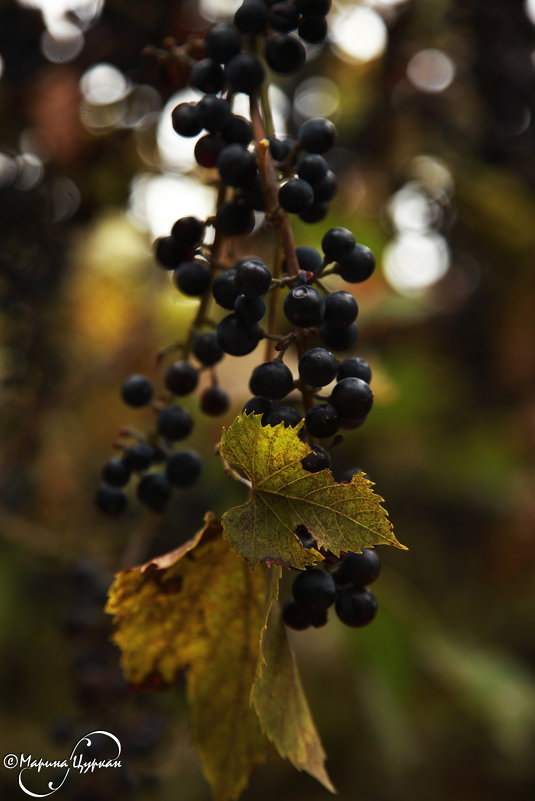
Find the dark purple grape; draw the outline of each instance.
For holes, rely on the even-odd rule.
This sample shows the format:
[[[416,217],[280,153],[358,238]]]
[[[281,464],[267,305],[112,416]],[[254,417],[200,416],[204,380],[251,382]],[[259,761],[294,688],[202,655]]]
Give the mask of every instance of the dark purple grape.
[[[312,437],[323,438],[334,436],[338,430],[340,425],[340,416],[336,408],[332,404],[328,403],[314,406],[306,412],[305,421],[306,429]]]
[[[131,470],[122,458],[118,457],[115,457],[106,462],[102,470],[102,478],[104,482],[116,488],[120,488],[126,485],[129,481],[131,474]]]
[[[364,381],[358,378],[348,377],[337,383],[332,392],[330,401],[332,405],[336,407],[341,417],[353,419],[359,418],[368,414],[372,407],[374,397],[373,392],[368,384]]]
[[[180,396],[189,394],[194,391],[198,383],[198,373],[194,366],[186,361],[176,361],[167,368],[164,377],[164,383],[167,389],[175,395]]]
[[[144,375],[134,374],[126,378],[121,385],[121,395],[124,402],[131,407],[141,407],[146,405],[152,400],[153,394],[153,390],[151,382]]]
[[[319,292],[311,287],[298,285],[289,291],[284,301],[284,312],[289,321],[295,325],[301,327],[308,327],[320,325],[323,319],[325,307],[325,301]]]
[[[377,602],[372,592],[366,589],[360,589],[346,588],[338,591],[335,604],[336,612],[340,620],[347,625],[353,627],[361,627],[370,623],[375,617],[377,610]]]
[[[295,601],[307,609],[326,609],[334,603],[336,596],[336,588],[334,580],[330,574],[320,568],[310,568],[299,574],[293,582],[292,593]]]
[[[333,381],[337,374],[338,370],[338,361],[334,355],[329,351],[323,348],[313,348],[304,352],[300,358],[298,367],[301,379],[307,384],[314,387],[323,387]]]
[[[380,573],[381,567],[381,562],[377,553],[374,549],[364,548],[361,553],[347,553],[342,560],[331,572],[336,584],[340,586],[351,584],[357,587],[365,587],[375,582]]]
[[[375,258],[373,252],[364,245],[356,244],[349,254],[339,261],[335,266],[336,271],[349,283],[359,283],[368,279],[372,274],[375,268]]]
[[[264,363],[254,368],[249,384],[249,388],[254,395],[259,395],[272,400],[280,400],[290,393],[294,385],[293,377],[290,369],[281,360],[272,360]]]
[[[200,457],[193,451],[187,450],[172,454],[167,460],[166,467],[166,476],[168,480],[172,485],[183,488],[192,486],[197,480],[200,475],[202,468],[202,463]]]
[[[161,474],[157,473],[150,473],[143,476],[140,481],[137,488],[137,494],[138,500],[152,511],[158,513],[162,513],[170,498],[172,491],[171,486],[167,478]]]
[[[203,391],[200,398],[200,408],[203,413],[210,416],[219,416],[225,413],[228,409],[230,405],[230,399],[228,393],[219,386],[212,386]]]
[[[95,498],[95,502],[99,510],[105,514],[111,516],[116,516],[120,514],[126,509],[127,503],[127,497],[124,492],[120,489],[112,487],[102,484],[97,491]]]
[[[348,357],[342,361],[339,368],[337,377],[339,381],[345,378],[352,377],[359,378],[369,384],[370,384],[372,376],[372,371],[367,361],[360,357]]]
[[[232,90],[236,92],[242,92],[246,94],[252,94],[260,87],[264,79],[264,70],[260,61],[257,57],[249,53],[241,53],[232,57],[225,66],[225,76],[228,83]]]
[[[336,130],[332,122],[326,119],[313,119],[307,121],[300,126],[298,133],[298,138],[303,149],[311,153],[317,153],[321,154],[333,147],[336,141]]]

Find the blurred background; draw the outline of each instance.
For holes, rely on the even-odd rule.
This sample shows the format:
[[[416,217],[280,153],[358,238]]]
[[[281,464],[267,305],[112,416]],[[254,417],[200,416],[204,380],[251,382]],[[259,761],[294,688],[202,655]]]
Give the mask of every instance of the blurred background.
[[[378,256],[379,268],[367,283],[351,286],[360,307],[360,340],[354,352],[371,362],[376,403],[365,427],[349,432],[334,456],[335,472],[361,466],[375,482],[408,553],[382,548],[383,574],[374,588],[381,610],[368,630],[350,630],[337,623],[292,636],[312,710],[328,755],[328,769],[342,799],[365,801],[531,801],[535,793],[535,153],[535,1],[526,0],[364,0],[334,3],[327,46],[310,48],[303,73],[275,81],[272,98],[278,135],[293,134],[304,119],[328,115],[339,129],[338,145],[328,156],[340,184],[328,218],[317,225],[294,224],[297,244],[318,246],[327,227],[344,224]],[[232,393],[233,409],[224,419],[200,418],[195,397],[188,402],[198,421],[189,443],[204,456],[204,475],[197,486],[181,493],[163,518],[152,515],[133,500],[126,515],[112,522],[97,514],[92,500],[120,427],[143,430],[151,424],[150,411],[125,408],[117,392],[124,376],[138,371],[160,381],[156,352],[181,338],[196,304],[180,296],[152,258],[151,243],[184,214],[210,215],[214,194],[192,156],[193,143],[172,133],[169,110],[190,95],[187,71],[156,53],[168,36],[180,43],[232,14],[238,4],[229,0],[7,0],[0,3],[0,228],[1,370],[0,537],[0,752],[64,759],[81,735],[106,728],[122,741],[125,769],[69,778],[57,796],[80,801],[202,801],[211,797],[188,739],[184,688],[132,695],[123,683],[103,606],[113,572],[175,547],[199,528],[206,508],[219,513],[244,499],[242,489],[226,479],[212,448],[248,397],[247,379],[261,351],[243,359],[225,357],[221,385]],[[242,798],[322,801],[328,794],[309,777],[280,762],[261,767]],[[14,772],[0,767],[0,786],[6,798],[22,798]],[[260,255],[268,240],[260,231],[243,247]]]

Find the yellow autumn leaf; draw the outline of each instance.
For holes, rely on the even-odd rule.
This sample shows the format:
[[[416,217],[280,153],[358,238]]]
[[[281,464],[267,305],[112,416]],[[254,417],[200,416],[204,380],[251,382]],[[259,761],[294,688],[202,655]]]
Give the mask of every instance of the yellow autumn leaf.
[[[116,629],[114,638],[122,653],[122,666],[127,680],[134,685],[172,683],[182,669],[187,668],[187,690],[191,711],[192,738],[200,756],[204,772],[217,801],[229,801],[239,796],[256,765],[264,761],[273,748],[262,733],[255,712],[250,703],[251,688],[255,677],[261,633],[265,624],[266,572],[259,566],[254,570],[233,552],[221,535],[221,525],[208,515],[205,526],[185,545],[161,558],[118,574],[110,591],[107,611],[115,616]]]
[[[251,693],[251,699],[259,718],[262,729],[275,746],[281,757],[289,759],[297,769],[306,771],[332,792],[336,792],[329,778],[324,765],[326,756],[308,706],[297,668],[295,657],[287,638],[286,631],[281,621],[279,603],[272,604],[267,626],[262,636],[262,660],[259,660],[256,680]]]
[[[261,425],[261,416],[252,414],[238,417],[228,429],[224,429],[220,446],[220,454],[230,466],[248,478],[251,484],[251,498],[246,504],[229,510],[222,516],[223,532],[233,547],[251,563],[263,561],[299,568],[304,568],[321,560],[322,556],[316,548],[304,548],[297,533],[309,533],[319,546],[337,555],[342,551],[359,551],[364,547],[386,544],[404,548],[396,539],[386,511],[381,505],[383,499],[372,490],[372,483],[361,473],[355,473],[350,484],[337,484],[328,469],[313,474],[303,469],[300,461],[311,452],[309,446],[299,439],[298,432],[302,426],[284,428],[282,423],[274,427]]]

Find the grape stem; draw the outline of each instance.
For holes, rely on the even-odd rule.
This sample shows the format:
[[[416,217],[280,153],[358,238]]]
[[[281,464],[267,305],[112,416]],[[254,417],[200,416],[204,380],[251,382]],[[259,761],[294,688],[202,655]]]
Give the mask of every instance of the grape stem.
[[[222,459],[224,472],[228,477],[241,483],[248,487],[248,489],[252,490],[252,483],[232,468],[230,466],[226,460],[219,454]]]

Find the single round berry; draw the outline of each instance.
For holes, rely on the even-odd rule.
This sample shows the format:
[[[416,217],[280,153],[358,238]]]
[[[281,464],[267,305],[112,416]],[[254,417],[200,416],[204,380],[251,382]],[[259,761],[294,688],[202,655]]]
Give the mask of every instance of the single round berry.
[[[226,236],[239,236],[248,234],[253,230],[255,222],[254,214],[250,207],[244,203],[237,200],[234,200],[223,203],[216,215],[216,228],[220,229]]]
[[[351,584],[359,588],[367,586],[375,582],[380,573],[381,567],[381,562],[377,552],[373,549],[364,548],[361,553],[347,553],[342,560],[331,572],[336,584],[340,586]]]
[[[201,364],[205,366],[212,366],[221,360],[224,354],[218,342],[215,332],[203,332],[194,336],[192,347],[192,352]]]
[[[218,157],[217,165],[221,178],[225,184],[234,187],[242,187],[252,183],[257,175],[257,167],[255,157],[243,146],[239,144],[231,144],[223,148]]]
[[[337,592],[336,602],[335,606],[337,615],[342,622],[351,627],[361,627],[370,623],[375,617],[377,610],[377,602],[375,597],[372,592],[366,589],[343,588]]]
[[[200,166],[210,169],[216,166],[219,154],[225,145],[224,139],[214,134],[208,134],[202,137],[195,143],[194,154],[195,159]]]
[[[115,457],[106,462],[102,470],[102,478],[104,482],[114,487],[120,488],[126,485],[130,479],[131,473],[130,469],[123,459],[119,457]]]
[[[321,268],[323,261],[321,254],[314,248],[307,246],[301,246],[296,248],[296,256],[300,269],[313,273],[317,272]]]
[[[198,108],[199,119],[203,127],[211,133],[220,132],[229,123],[231,116],[231,112],[230,105],[227,101],[212,94],[207,94],[199,101]]]
[[[196,452],[188,450],[172,454],[167,460],[166,467],[166,476],[168,480],[172,485],[183,488],[192,486],[200,476],[202,468],[202,463],[200,458]]]
[[[232,57],[225,66],[225,77],[231,89],[236,92],[242,92],[246,94],[252,94],[260,87],[264,79],[264,70],[260,61],[256,56],[248,53],[241,53]]]
[[[295,601],[303,606],[307,609],[326,609],[334,603],[336,596],[336,588],[334,580],[330,574],[320,568],[310,568],[298,575],[294,581],[292,587],[292,594]]]
[[[212,286],[212,294],[217,304],[223,308],[229,310],[233,310],[235,302],[240,293],[235,281],[236,273],[235,268],[226,270],[214,279]]]
[[[320,329],[320,335],[325,345],[334,350],[346,350],[350,348],[356,343],[358,336],[358,329],[355,323],[342,327],[334,327],[324,322]]]
[[[266,303],[262,297],[253,297],[249,298],[244,295],[239,295],[236,300],[234,306],[234,310],[238,317],[244,322],[248,324],[253,324],[259,322],[265,314],[266,310]]]
[[[170,406],[159,412],[157,420],[157,429],[159,434],[171,441],[176,441],[186,438],[191,432],[193,428],[193,420],[188,411],[178,406]]]
[[[203,126],[199,118],[198,109],[198,104],[193,102],[185,102],[177,105],[171,113],[172,126],[176,133],[184,137],[193,137],[199,134]]]
[[[141,407],[146,405],[152,400],[153,394],[153,388],[151,383],[144,375],[134,374],[126,378],[121,385],[121,397],[126,404],[132,407]]]
[[[320,446],[318,445],[311,446],[312,452],[301,460],[301,464],[304,470],[308,472],[315,473],[325,469],[330,469],[331,465],[331,458],[329,452]]]
[[[276,360],[272,360],[264,363],[254,368],[249,384],[249,388],[254,395],[259,395],[274,400],[281,400],[289,394],[293,388],[294,383],[291,371],[282,361]]]
[[[314,206],[321,206],[331,200],[337,192],[337,182],[335,174],[329,170],[323,180],[314,186]]]
[[[248,145],[253,140],[253,132],[251,124],[243,117],[233,114],[226,126],[222,129],[221,133],[226,142],[236,144]]]
[[[372,407],[374,397],[373,392],[368,384],[359,378],[349,377],[338,382],[332,391],[330,400],[331,404],[336,407],[341,417],[353,419],[359,418],[369,413]]]
[[[327,22],[323,16],[317,15],[312,15],[310,16],[304,16],[300,19],[298,27],[298,34],[301,39],[310,44],[319,44],[325,40],[328,30]]]
[[[323,387],[333,381],[337,374],[338,370],[338,361],[334,355],[329,351],[323,348],[313,348],[304,352],[299,360],[298,368],[301,379],[307,384],[314,387]]]
[[[245,323],[235,314],[229,314],[219,324],[217,328],[217,341],[224,352],[234,356],[246,355],[254,350],[261,336],[261,332],[257,325],[253,326]]]
[[[174,273],[173,280],[177,288],[183,293],[189,296],[197,297],[204,294],[210,286],[211,275],[209,267],[207,263],[199,261],[188,261],[180,264]]]
[[[243,413],[248,414],[257,414],[262,415],[262,425],[266,424],[265,420],[270,411],[272,410],[274,405],[272,401],[267,398],[260,396],[254,396],[247,401],[243,408]]]
[[[274,404],[270,412],[266,415],[265,424],[274,427],[282,422],[285,427],[294,427],[301,421],[302,416],[294,407]]]
[[[171,230],[171,235],[182,247],[190,247],[202,241],[205,233],[205,223],[194,216],[187,216],[177,220],[174,224]]]
[[[297,166],[297,173],[298,177],[308,182],[313,188],[324,180],[328,172],[328,164],[324,157],[318,154],[310,154],[303,157],[299,162]]]
[[[306,428],[310,435],[314,437],[323,438],[334,436],[338,430],[340,423],[340,416],[336,408],[332,404],[328,403],[314,406],[306,412],[305,421]]]
[[[270,153],[274,161],[279,162],[283,162],[290,154],[295,144],[294,140],[290,138],[285,140],[280,140],[271,136],[269,139],[269,145]]]
[[[261,182],[257,172],[251,184],[241,187],[240,196],[243,202],[252,209],[259,211],[265,211],[266,208],[265,199]]]
[[[231,58],[241,52],[242,43],[241,36],[232,26],[222,23],[220,23],[211,28],[205,38],[205,52],[208,57],[219,63],[225,63]]]
[[[372,376],[372,371],[367,361],[360,357],[348,357],[342,361],[339,368],[337,377],[339,381],[345,378],[352,377],[358,378],[370,384]]]
[[[164,377],[164,383],[166,388],[175,395],[180,396],[189,394],[194,391],[198,383],[198,373],[194,366],[186,361],[176,361],[169,366],[166,371]]]
[[[299,214],[299,218],[304,222],[312,224],[320,221],[327,216],[329,209],[328,203],[320,202],[314,202],[306,211]]]
[[[277,34],[267,40],[265,51],[265,57],[267,62],[271,69],[280,74],[290,74],[299,70],[304,64],[306,60],[306,51],[301,41],[296,37],[290,34],[283,34]]]
[[[127,497],[124,492],[120,489],[112,487],[102,484],[97,491],[95,498],[95,502],[98,509],[106,515],[115,516],[119,515],[126,509],[127,503]]]
[[[210,416],[219,416],[225,413],[228,409],[230,405],[230,399],[228,393],[219,386],[212,386],[203,391],[200,398],[200,408],[203,413]]]
[[[356,244],[349,254],[342,258],[336,266],[336,270],[348,283],[359,283],[368,279],[372,274],[375,268],[375,258],[373,252],[364,245]]]
[[[208,58],[205,58],[195,63],[191,71],[190,78],[190,82],[191,86],[205,93],[215,94],[221,91],[224,85],[224,76],[223,71],[218,62]]]
[[[281,615],[283,623],[293,630],[299,631],[307,629],[311,626],[311,621],[306,609],[299,604],[293,599],[289,599],[283,606]]]
[[[260,0],[247,0],[236,12],[234,16],[234,24],[239,31],[244,34],[259,34],[265,31],[268,18],[268,10],[265,3]]]
[[[299,178],[292,178],[282,185],[278,194],[279,205],[286,211],[290,213],[299,214],[304,212],[312,205],[314,198],[314,193],[311,185],[307,182]]]
[[[155,451],[153,447],[144,442],[136,442],[125,450],[123,458],[124,461],[129,470],[134,471],[142,471],[148,469],[153,463],[155,459]]]
[[[186,253],[191,253],[191,249],[187,251],[179,244],[173,236],[158,237],[154,242],[155,256],[158,264],[168,270],[175,269],[181,261],[183,261]]]
[[[267,292],[271,285],[272,276],[268,267],[261,260],[254,258],[247,258],[240,261],[236,264],[236,274],[235,278],[236,286],[239,292],[247,297],[255,297],[263,295]]]
[[[355,246],[355,239],[352,233],[348,229],[341,227],[335,227],[328,230],[322,238],[322,249],[326,256],[333,261],[338,261],[349,255]]]
[[[344,327],[354,322],[358,314],[358,305],[355,299],[350,293],[343,291],[335,291],[328,294],[325,300],[325,323],[332,327]]]
[[[143,476],[138,485],[136,493],[139,501],[153,511],[157,513],[162,513],[170,498],[172,490],[169,481],[164,475],[157,473],[151,473]]]
[[[276,2],[270,5],[268,16],[270,27],[279,32],[288,32],[296,29],[299,21],[299,13],[295,5],[291,2]]]
[[[288,320],[295,325],[301,327],[308,327],[320,325],[323,319],[325,307],[325,302],[321,294],[316,289],[306,286],[297,286],[290,290],[284,301],[284,312]]]
[[[336,141],[336,130],[334,125],[328,119],[311,119],[302,124],[298,132],[298,138],[304,150],[310,153],[317,153],[321,154],[333,147]]]

